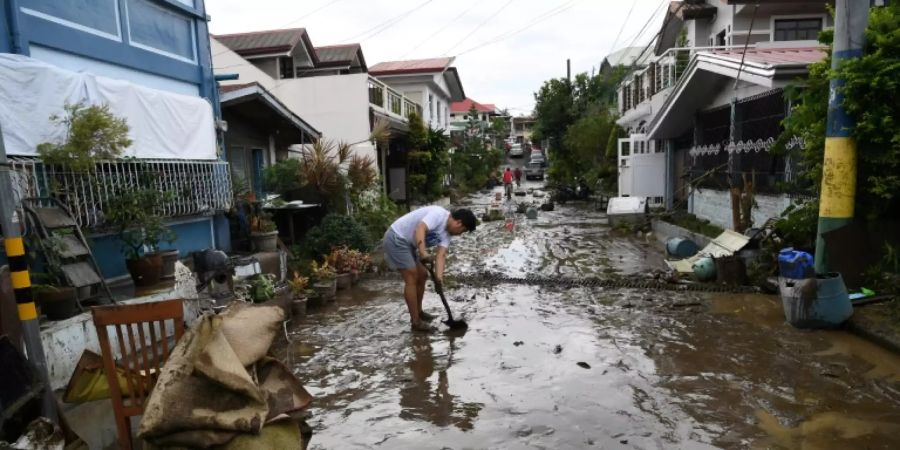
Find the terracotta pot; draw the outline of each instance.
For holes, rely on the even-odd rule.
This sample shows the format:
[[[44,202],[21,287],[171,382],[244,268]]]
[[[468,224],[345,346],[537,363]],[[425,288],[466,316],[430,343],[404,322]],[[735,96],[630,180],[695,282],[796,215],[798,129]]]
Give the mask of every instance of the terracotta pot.
[[[76,299],[76,292],[75,288],[69,287],[56,287],[55,290],[43,290],[35,292],[35,301],[48,320],[55,321],[67,319],[78,314]]]
[[[147,287],[155,285],[159,282],[162,270],[162,259],[160,254],[149,254],[139,258],[126,260],[126,266],[132,278],[134,285],[138,287]]]
[[[345,273],[341,273],[336,276],[336,280],[337,289],[342,290],[351,288],[352,284],[352,275],[349,271]]]
[[[318,295],[325,301],[334,301],[336,295],[337,285],[336,280],[329,280],[329,281],[314,283],[313,288]]]
[[[153,253],[161,255],[162,265],[160,280],[174,280],[175,276],[175,264],[178,260],[180,255],[178,249],[174,249],[170,250],[165,250]]]
[[[260,233],[255,232],[251,233],[251,238],[255,251],[260,252],[274,252],[277,248],[278,231],[274,231],[270,232]]]

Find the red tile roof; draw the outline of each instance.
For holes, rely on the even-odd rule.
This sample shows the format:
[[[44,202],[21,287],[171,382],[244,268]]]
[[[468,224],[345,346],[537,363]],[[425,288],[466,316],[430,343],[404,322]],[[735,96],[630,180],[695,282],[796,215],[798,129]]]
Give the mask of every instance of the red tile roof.
[[[465,100],[458,102],[454,102],[450,104],[450,109],[451,113],[465,113],[469,111],[474,104],[477,111],[482,112],[494,112],[497,108],[492,104],[481,104],[475,101],[470,98],[466,98]]]
[[[807,65],[821,60],[827,56],[827,49],[823,47],[808,47],[804,48],[750,48],[746,50],[745,62],[760,64],[770,66],[801,65]],[[741,48],[732,50],[712,51],[711,53],[717,56],[740,61],[744,52]]]
[[[434,58],[415,60],[397,61],[381,62],[369,68],[369,74],[376,75],[410,74],[417,73],[444,72],[453,61],[451,57]]]

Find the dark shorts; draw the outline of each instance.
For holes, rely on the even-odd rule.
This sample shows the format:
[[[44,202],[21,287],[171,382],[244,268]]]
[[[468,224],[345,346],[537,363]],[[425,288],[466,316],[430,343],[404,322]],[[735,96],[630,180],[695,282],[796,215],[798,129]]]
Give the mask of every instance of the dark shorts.
[[[384,257],[390,269],[394,270],[411,269],[416,268],[418,263],[418,252],[414,245],[396,233],[390,227],[385,234],[383,240],[383,245]]]

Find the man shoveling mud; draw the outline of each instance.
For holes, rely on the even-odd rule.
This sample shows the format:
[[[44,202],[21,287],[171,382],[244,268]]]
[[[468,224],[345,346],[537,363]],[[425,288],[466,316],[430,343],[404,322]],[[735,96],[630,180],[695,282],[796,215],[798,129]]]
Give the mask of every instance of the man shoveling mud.
[[[385,259],[389,267],[400,272],[405,283],[404,295],[410,316],[412,329],[418,331],[431,331],[431,327],[424,323],[435,318],[421,309],[428,272],[424,265],[434,263],[436,282],[441,284],[451,235],[459,235],[467,231],[474,231],[476,226],[475,216],[470,209],[458,209],[452,212],[438,206],[427,206],[411,212],[397,219],[386,232],[383,241]],[[429,253],[428,248],[437,246],[436,256]]]

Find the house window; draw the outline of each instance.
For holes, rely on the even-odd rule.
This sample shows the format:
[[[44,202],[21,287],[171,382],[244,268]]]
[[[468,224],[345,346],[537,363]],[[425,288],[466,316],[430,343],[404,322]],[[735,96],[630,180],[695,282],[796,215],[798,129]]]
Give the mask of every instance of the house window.
[[[279,60],[279,68],[280,76],[282,79],[295,77],[294,62],[292,57],[280,57]]]
[[[428,122],[431,123],[433,122],[435,114],[433,113],[435,112],[434,105],[434,98],[432,94],[428,95],[429,117]]]
[[[775,20],[774,25],[774,41],[780,41],[809,40],[816,40],[819,32],[822,28],[822,18],[805,18],[803,19],[797,19]]]
[[[196,60],[193,24],[193,20],[188,17],[161,7],[148,0],[129,0],[127,4],[129,28],[129,34],[132,45],[152,51],[192,62]]]
[[[120,36],[119,29],[118,8],[116,0],[84,0],[76,2],[72,1],[46,0],[31,0],[21,8],[25,13],[68,26],[90,32],[95,31],[102,35],[109,35],[116,38]]]

